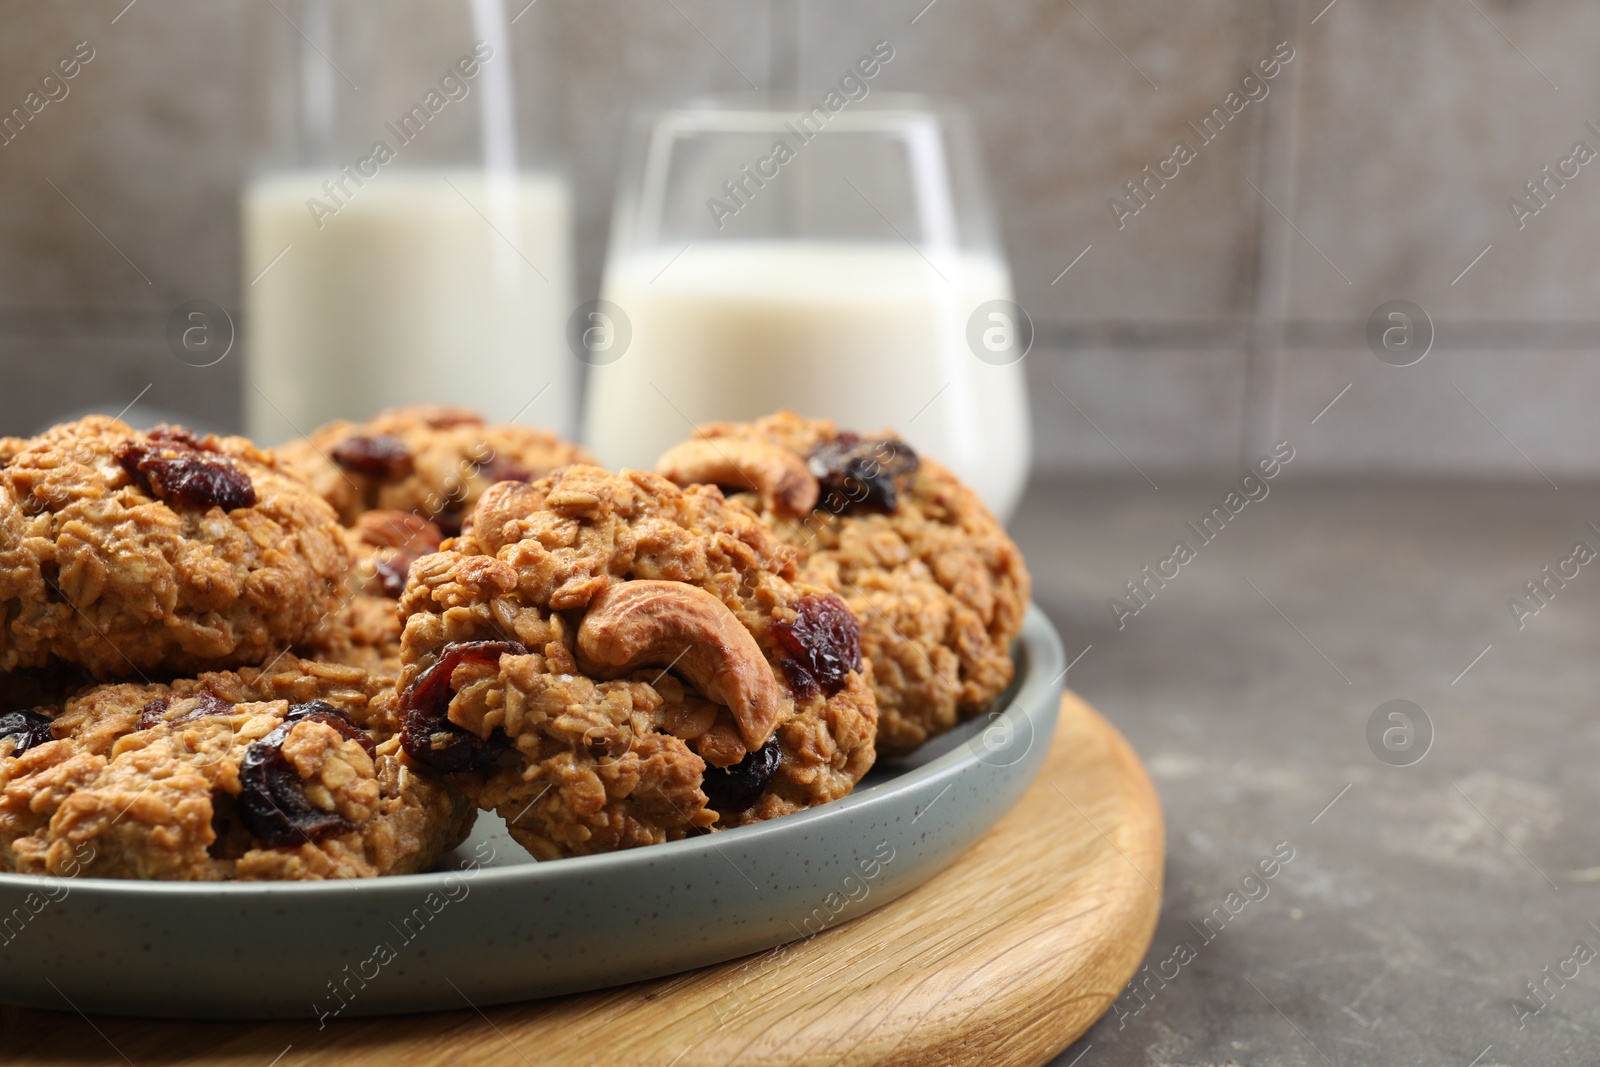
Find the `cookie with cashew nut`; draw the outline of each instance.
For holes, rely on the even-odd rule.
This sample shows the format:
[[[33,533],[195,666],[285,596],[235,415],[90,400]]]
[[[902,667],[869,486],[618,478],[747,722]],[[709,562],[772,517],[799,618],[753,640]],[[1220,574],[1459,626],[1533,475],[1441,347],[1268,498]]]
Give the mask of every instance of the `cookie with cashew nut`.
[[[499,480],[530,482],[565,464],[594,462],[585,451],[550,432],[515,424],[490,424],[472,410],[440,405],[420,405],[386,410],[365,423],[333,422],[277,450],[284,463],[322,494],[348,525],[355,525],[361,513],[374,510],[406,512],[435,523],[447,533],[456,534],[484,491]]]
[[[1021,631],[1031,580],[1020,552],[978,496],[941,465],[919,456],[891,431],[869,437],[841,431],[831,422],[782,412],[751,423],[711,423],[661,457],[657,471],[679,485],[719,485],[762,514],[780,539],[797,551],[799,578],[841,596],[860,620],[863,652],[872,660],[880,715],[877,746],[881,756],[898,756],[990,707],[1014,677],[1009,645]]]
[[[506,820],[512,836],[540,860],[645,845],[781,816],[846,796],[873,763],[877,709],[855,619],[838,596],[794,581],[794,555],[755,515],[708,485],[687,491],[652,473],[569,466],[531,484],[502,483],[486,492],[461,539],[414,563],[401,607],[406,619],[399,693],[408,757],[450,775]]]
[[[426,870],[469,832],[476,810],[462,793],[401,757],[391,680],[348,667],[285,656],[269,668],[213,673],[165,684],[126,683],[89,688],[61,706],[0,714],[0,869],[35,874],[176,880],[277,880],[364,877]]]
[[[197,435],[173,426],[142,433],[108,417],[91,416],[28,440],[0,469],[0,673],[74,663],[107,680],[152,674],[179,675],[264,661],[307,637],[334,608],[349,564],[340,526],[331,508],[300,481],[285,474],[274,457],[240,438]]]

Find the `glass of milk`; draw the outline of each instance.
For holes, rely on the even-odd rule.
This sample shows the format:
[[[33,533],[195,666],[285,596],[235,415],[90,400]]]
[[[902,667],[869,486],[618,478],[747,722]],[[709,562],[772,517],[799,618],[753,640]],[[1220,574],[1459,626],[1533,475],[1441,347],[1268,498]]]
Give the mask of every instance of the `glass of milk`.
[[[362,419],[385,407],[426,401],[475,407],[496,421],[521,420],[571,433],[576,413],[574,364],[563,340],[572,305],[571,196],[550,149],[548,102],[532,83],[537,12],[527,12],[513,28],[501,0],[283,0],[262,9],[270,146],[242,189],[246,431],[266,443],[301,435],[333,418]]]
[[[1031,326],[1013,301],[1009,271],[996,237],[974,136],[960,109],[925,98],[874,92],[864,63],[837,87],[800,104],[722,98],[669,110],[640,122],[619,193],[600,302],[594,311],[585,420],[586,441],[609,465],[651,468],[659,454],[704,421],[749,419],[784,407],[864,432],[894,427],[919,451],[950,466],[1003,517],[1013,509],[1028,474],[1030,438],[1021,360],[1031,342]]]

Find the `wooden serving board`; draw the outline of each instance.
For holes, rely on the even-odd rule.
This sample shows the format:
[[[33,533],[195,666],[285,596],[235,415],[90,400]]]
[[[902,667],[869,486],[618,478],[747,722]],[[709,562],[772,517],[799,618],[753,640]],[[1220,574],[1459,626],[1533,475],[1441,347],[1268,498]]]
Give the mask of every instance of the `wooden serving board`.
[[[1140,964],[1155,928],[1163,869],[1163,824],[1156,795],[1138,759],[1109,722],[1069,691],[1048,762],[1020,805],[953,866],[900,899],[806,941],[691,973],[605,991],[488,1009],[331,1023],[320,1032],[314,1022],[156,1022],[0,1007],[0,1058],[7,1064],[237,1065],[241,1067],[356,1067],[583,1064],[689,1067],[732,1064],[926,1065],[975,1064],[991,1067],[1045,1063],[1105,1011]]]

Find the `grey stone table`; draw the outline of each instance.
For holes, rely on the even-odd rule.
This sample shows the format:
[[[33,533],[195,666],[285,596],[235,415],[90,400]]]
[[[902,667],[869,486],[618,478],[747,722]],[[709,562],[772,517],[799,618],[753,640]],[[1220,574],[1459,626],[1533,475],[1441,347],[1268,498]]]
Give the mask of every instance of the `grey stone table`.
[[[1163,799],[1168,833],[1164,908],[1139,986],[1054,1063],[1082,1067],[1137,1065],[1571,1065],[1600,1063],[1600,649],[1600,560],[1584,566],[1577,542],[1599,549],[1600,493],[1590,487],[1295,484],[1287,472],[1205,544],[1187,527],[1222,502],[1228,484],[1036,484],[1013,526],[1033,566],[1037,600],[1059,625],[1075,665],[1068,683],[1107,715],[1140,752]],[[1145,606],[1119,619],[1106,602],[1155,569],[1182,539],[1196,552],[1163,587],[1148,579]]]

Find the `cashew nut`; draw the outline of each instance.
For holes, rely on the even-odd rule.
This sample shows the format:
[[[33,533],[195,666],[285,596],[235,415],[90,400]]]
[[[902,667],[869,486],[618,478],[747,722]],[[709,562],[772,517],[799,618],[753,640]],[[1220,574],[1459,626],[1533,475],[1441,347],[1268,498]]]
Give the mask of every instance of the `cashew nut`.
[[[660,457],[656,472],[680,485],[699,483],[748,489],[760,493],[770,505],[774,504],[794,515],[806,514],[815,506],[819,495],[819,484],[803,458],[787,449],[762,441],[734,438],[720,438],[716,440],[697,439],[676,446]]]
[[[592,600],[577,632],[578,663],[587,675],[613,679],[645,665],[668,667],[689,680],[703,696],[729,708],[747,747],[753,750],[766,743],[777,724],[782,699],[780,686],[754,637],[719,598],[694,586],[672,581],[638,580],[612,584]]]
[[[418,554],[424,554],[423,547],[436,550],[443,540],[443,534],[436,524],[414,513],[395,510],[375,510],[361,513],[352,529],[356,539],[361,545],[377,548],[416,549]]]

